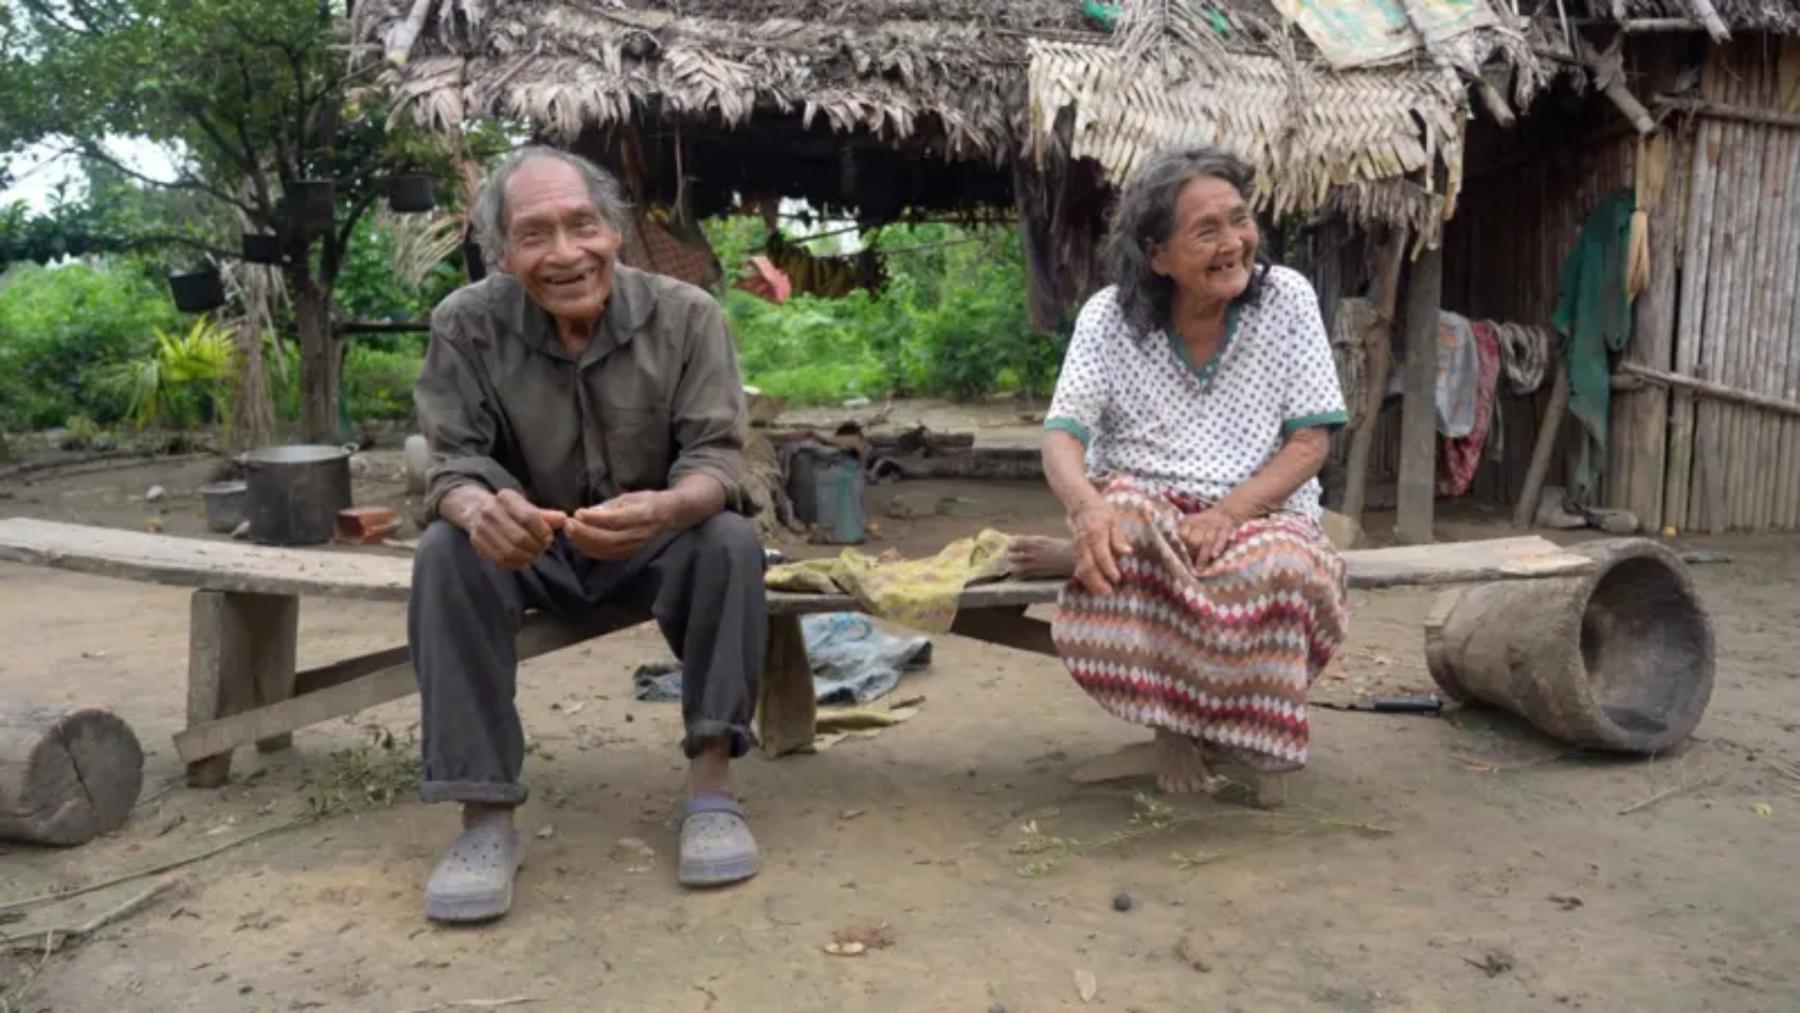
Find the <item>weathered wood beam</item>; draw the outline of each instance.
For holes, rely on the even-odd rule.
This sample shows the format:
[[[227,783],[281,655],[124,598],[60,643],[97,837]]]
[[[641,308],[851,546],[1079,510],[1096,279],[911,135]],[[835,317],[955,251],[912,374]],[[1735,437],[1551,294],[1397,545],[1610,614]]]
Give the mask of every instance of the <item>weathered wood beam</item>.
[[[1658,95],[1654,101],[1658,107],[1682,112],[1699,117],[1789,128],[1800,128],[1800,114],[1706,100],[1662,95]]]
[[[1405,293],[1405,351],[1396,533],[1402,543],[1421,544],[1432,542],[1436,485],[1436,423],[1435,400],[1443,274],[1442,246],[1425,249],[1415,261]]]
[[[1792,416],[1800,416],[1800,403],[1748,391],[1722,384],[1658,370],[1623,360],[1617,367],[1618,372],[1639,378],[1646,382],[1693,391],[1704,397],[1765,409]]]

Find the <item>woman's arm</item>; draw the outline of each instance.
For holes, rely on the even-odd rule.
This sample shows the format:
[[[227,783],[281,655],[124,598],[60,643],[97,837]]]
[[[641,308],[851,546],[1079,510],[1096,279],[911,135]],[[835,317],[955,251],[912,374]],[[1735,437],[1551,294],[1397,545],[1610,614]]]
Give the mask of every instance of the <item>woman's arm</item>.
[[[1263,468],[1235,488],[1217,504],[1239,523],[1265,516],[1279,508],[1301,487],[1319,474],[1330,453],[1330,432],[1322,426],[1297,430],[1289,434],[1282,447]]]
[[[1117,524],[1113,510],[1086,475],[1085,449],[1078,438],[1063,429],[1046,430],[1043,441],[1042,456],[1047,483],[1067,513],[1076,559],[1075,575],[1092,594],[1109,594],[1122,578],[1117,558],[1131,554],[1130,544]]]

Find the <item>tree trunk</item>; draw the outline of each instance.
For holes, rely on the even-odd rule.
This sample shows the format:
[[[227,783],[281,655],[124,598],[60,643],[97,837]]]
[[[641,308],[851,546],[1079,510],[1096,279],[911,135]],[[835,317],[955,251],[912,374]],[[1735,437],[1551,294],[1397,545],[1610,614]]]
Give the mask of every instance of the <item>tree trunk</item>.
[[[273,440],[275,411],[263,354],[262,337],[272,317],[267,308],[270,283],[266,268],[246,265],[240,272],[245,310],[234,335],[237,371],[230,404],[231,412],[226,431],[228,450],[241,451],[266,445]]]
[[[293,286],[300,355],[302,437],[309,443],[334,444],[340,442],[339,420],[340,338],[330,324],[330,290],[310,278],[300,278]]]

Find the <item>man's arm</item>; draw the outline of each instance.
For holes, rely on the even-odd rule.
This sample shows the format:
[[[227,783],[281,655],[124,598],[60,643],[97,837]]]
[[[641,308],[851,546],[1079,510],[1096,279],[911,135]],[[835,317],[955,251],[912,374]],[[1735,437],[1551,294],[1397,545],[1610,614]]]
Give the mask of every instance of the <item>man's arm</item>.
[[[467,530],[467,526],[445,512],[444,500],[454,490],[473,486],[490,494],[509,489],[522,494],[523,486],[494,456],[500,430],[494,408],[476,366],[463,346],[453,316],[442,306],[432,313],[430,339],[425,360],[413,390],[416,413],[431,451],[431,464],[425,505],[427,516],[439,516]],[[459,497],[465,505],[473,500],[467,493]]]
[[[673,499],[678,528],[693,527],[724,508],[747,514],[751,506],[743,485],[743,449],[749,421],[735,345],[718,304],[707,298],[690,309],[688,351],[673,397],[673,437],[679,452],[668,476],[668,490]],[[711,493],[697,492],[708,487],[694,482],[702,477],[711,480],[721,498],[715,501]],[[703,514],[696,513],[709,504],[715,504]]]
[[[431,343],[414,392],[415,404],[433,456],[426,506],[428,516],[437,516],[468,533],[472,544],[480,556],[513,571],[527,567],[549,546],[553,533],[566,520],[560,512],[538,510],[524,496],[519,482],[492,456],[499,429],[476,368],[457,342],[448,315],[441,310],[433,314]]]

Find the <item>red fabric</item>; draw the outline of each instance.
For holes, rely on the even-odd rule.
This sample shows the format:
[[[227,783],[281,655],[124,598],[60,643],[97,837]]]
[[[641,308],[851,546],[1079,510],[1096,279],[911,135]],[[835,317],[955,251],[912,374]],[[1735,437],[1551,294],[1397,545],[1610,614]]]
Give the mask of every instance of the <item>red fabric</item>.
[[[1440,439],[1437,493],[1443,496],[1459,496],[1467,491],[1479,466],[1492,419],[1498,380],[1501,368],[1501,356],[1498,336],[1491,323],[1471,321],[1479,358],[1478,393],[1474,426],[1466,437]]]
[[[751,256],[748,263],[750,269],[733,286],[776,304],[786,303],[792,293],[792,285],[788,276],[764,256]]]

